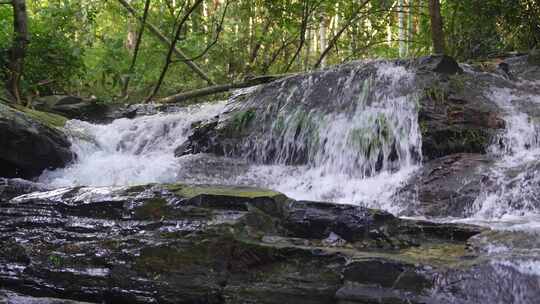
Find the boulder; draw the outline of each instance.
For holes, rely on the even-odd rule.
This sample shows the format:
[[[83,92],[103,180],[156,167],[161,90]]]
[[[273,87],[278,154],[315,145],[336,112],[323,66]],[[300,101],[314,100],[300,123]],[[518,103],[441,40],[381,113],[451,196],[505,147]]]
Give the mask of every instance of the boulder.
[[[52,95],[38,98],[33,101],[33,106],[38,110],[56,113],[61,115],[70,119],[77,119],[87,121],[101,121],[109,110],[109,107],[105,104],[94,99],[86,99],[78,96],[60,95]]]
[[[505,63],[509,65],[510,72],[514,76],[519,80],[533,81],[534,82],[540,80],[540,65],[539,60],[540,56],[538,54],[540,51],[538,50],[532,50],[528,55],[524,55],[511,57],[504,60]]]
[[[466,240],[484,230],[473,226],[440,224],[399,219],[386,212],[348,205],[295,201],[275,192],[256,188],[173,184],[105,188],[78,187],[29,194],[18,197],[0,206],[0,297],[42,297],[102,303],[399,303],[423,303],[435,297],[430,293],[436,273],[459,266],[467,255],[471,261],[475,258],[465,248]]]
[[[473,205],[488,180],[490,166],[495,162],[488,157],[480,154],[462,154],[448,155],[425,163],[418,173],[409,180],[406,186],[395,195],[395,199],[402,202],[407,208],[402,215],[413,216],[444,217],[467,217],[472,210]]]
[[[497,104],[486,96],[485,92],[490,90],[490,87],[504,81],[491,75],[476,75],[468,73],[463,74],[435,76],[431,74],[423,74],[418,77],[418,81],[422,83],[422,88],[418,120],[422,134],[422,152],[424,160],[429,160],[457,153],[485,153],[487,148],[491,145],[496,135],[504,129],[505,125],[502,111]]]
[[[323,146],[326,139],[321,138],[318,127],[331,122],[321,121],[321,117],[333,117],[355,113],[356,105],[363,102],[369,103],[384,96],[403,96],[409,102],[418,102],[418,121],[422,135],[422,154],[424,161],[457,153],[484,153],[505,126],[501,108],[485,94],[493,86],[508,85],[508,81],[493,74],[466,72],[451,58],[446,56],[428,56],[416,60],[395,61],[355,62],[308,74],[296,75],[263,85],[233,99],[228,108],[219,118],[199,123],[193,126],[192,134],[185,143],[178,147],[175,155],[180,156],[192,153],[213,153],[218,155],[239,156],[261,163],[305,164],[316,157],[312,154],[331,148]],[[412,83],[405,82],[398,86],[387,81],[385,74],[392,64],[396,70],[405,66],[413,75]],[[378,139],[361,143],[369,153],[373,150],[377,151],[381,142],[394,140],[391,138]],[[395,160],[397,153],[389,153],[386,160],[390,163]],[[385,130],[384,119],[373,129]],[[362,138],[365,129],[358,129],[357,138]],[[420,151],[413,151],[413,158],[420,159]],[[373,137],[369,133],[366,138]]]
[[[57,127],[65,121],[56,116],[41,112],[32,110],[25,110],[23,112],[0,103],[0,176],[7,177],[14,177],[31,178],[40,174],[43,170],[62,167],[73,160],[74,156],[70,149],[70,143],[67,138]]]
[[[450,75],[463,73],[463,69],[459,65],[452,57],[445,55],[433,55],[421,57],[415,60],[411,61],[411,66],[420,72],[433,72],[437,73]]]
[[[527,62],[532,65],[539,66],[540,66],[540,50],[536,49],[530,51],[527,58]]]

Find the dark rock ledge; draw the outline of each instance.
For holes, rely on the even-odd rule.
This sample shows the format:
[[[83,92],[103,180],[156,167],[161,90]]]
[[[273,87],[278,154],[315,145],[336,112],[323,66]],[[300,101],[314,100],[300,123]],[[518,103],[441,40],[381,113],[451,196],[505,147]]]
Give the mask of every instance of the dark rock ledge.
[[[0,204],[0,303],[24,303],[24,299],[43,298],[41,303],[75,303],[63,300],[71,300],[95,303],[446,303],[434,292],[438,277],[450,270],[454,273],[481,262],[467,248],[467,240],[483,230],[471,226],[439,224],[399,219],[386,212],[354,206],[292,200],[279,193],[261,189],[206,186],[192,186],[176,184],[109,188],[70,188],[22,195]]]

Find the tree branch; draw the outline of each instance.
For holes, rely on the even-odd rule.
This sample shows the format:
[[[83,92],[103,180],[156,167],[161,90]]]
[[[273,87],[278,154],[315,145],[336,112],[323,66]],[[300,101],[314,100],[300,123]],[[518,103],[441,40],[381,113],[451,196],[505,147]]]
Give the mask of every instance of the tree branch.
[[[318,60],[314,66],[314,68],[319,68],[322,62],[326,56],[335,45],[343,33],[354,21],[358,19],[358,15],[363,8],[371,1],[369,0],[364,0],[360,5],[353,13],[351,17],[345,24],[334,36],[331,40],[326,48],[321,54]]]
[[[187,65],[197,74],[203,79],[207,81],[211,85],[215,84],[208,75],[205,74],[200,67],[193,62],[188,60],[188,57],[179,49],[174,46],[173,51],[178,57],[184,60],[185,64]],[[149,22],[146,22],[148,29],[164,44],[169,47],[171,46],[171,41],[162,33],[160,31],[156,26]],[[132,15],[135,17],[142,23],[142,17],[140,17],[132,6],[125,0],[118,0],[123,7]]]
[[[172,60],[172,56],[175,48],[175,46],[179,39],[180,39],[182,30],[185,23],[198,5],[200,5],[204,0],[196,0],[194,4],[187,11],[177,27],[176,31],[175,36],[170,46],[166,59],[165,64],[163,68],[157,83],[152,92],[144,102],[149,102],[156,95],[160,88],[166,74],[170,65]]]
[[[126,77],[124,85],[122,91],[122,97],[125,98],[128,96],[128,91],[129,83],[131,76],[133,73],[136,63],[139,51],[140,45],[144,31],[145,27],[151,0],[146,0],[144,10],[143,17],[140,28],[139,34],[138,34],[136,42],[133,56],[131,64],[129,68],[127,77]]]

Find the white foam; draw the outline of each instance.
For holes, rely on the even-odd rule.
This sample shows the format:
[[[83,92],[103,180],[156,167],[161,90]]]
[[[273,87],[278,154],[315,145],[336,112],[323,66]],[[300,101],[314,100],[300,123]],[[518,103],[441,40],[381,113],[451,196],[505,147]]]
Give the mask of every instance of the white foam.
[[[75,120],[69,121],[66,127],[72,131],[72,147],[78,156],[78,160],[66,168],[43,172],[39,180],[52,186],[61,187],[85,185],[90,186],[130,185],[157,182],[175,182],[179,164],[174,156],[174,149],[186,140],[192,123],[198,121],[208,119],[220,113],[225,106],[225,102],[219,103],[188,107],[176,113],[167,115],[162,114],[140,117],[133,119],[119,119],[108,125],[97,125]]]
[[[535,103],[540,100],[540,96],[532,93],[524,93],[524,88],[518,84],[517,88],[513,87],[501,88],[492,87],[486,94],[488,98],[496,103],[504,112],[504,119],[506,123],[505,130],[489,149],[489,153],[499,160],[490,168],[489,177],[493,184],[486,187],[475,201],[469,222],[480,224],[490,223],[491,228],[502,229],[513,229],[538,230],[540,225],[537,221],[540,213],[537,186],[540,182],[540,176],[537,171],[540,167],[540,125],[526,113],[521,110],[519,106],[524,106],[528,103]]]
[[[540,261],[536,260],[517,260],[513,261],[505,260],[496,260],[491,262],[492,265],[503,266],[511,268],[525,275],[540,276]]]

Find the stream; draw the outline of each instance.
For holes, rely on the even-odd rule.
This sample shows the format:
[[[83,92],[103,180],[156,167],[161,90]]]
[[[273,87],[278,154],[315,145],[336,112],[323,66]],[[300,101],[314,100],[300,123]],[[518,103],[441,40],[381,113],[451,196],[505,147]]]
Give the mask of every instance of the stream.
[[[207,153],[191,154],[175,157],[175,149],[188,140],[194,125],[237,110],[245,98],[258,88],[237,91],[229,100],[179,108],[173,112],[139,116],[133,119],[121,118],[105,126],[72,119],[67,125],[73,150],[78,156],[77,161],[65,168],[43,172],[38,181],[52,188],[83,186],[94,187],[130,186],[152,183],[181,183],[209,185],[256,186],[281,192],[296,200],[320,201],[356,205],[384,210],[407,219],[421,219],[441,223],[474,224],[492,229],[494,236],[477,238],[472,245],[485,254],[494,270],[488,270],[502,286],[500,291],[491,292],[482,283],[494,278],[483,278],[469,286],[475,295],[441,299],[453,303],[474,303],[474,299],[485,299],[489,303],[535,303],[529,298],[540,290],[540,253],[538,237],[540,230],[540,173],[540,121],[537,116],[540,108],[540,82],[502,79],[500,75],[476,71],[464,64],[465,75],[473,79],[496,79],[497,86],[484,86],[482,95],[500,109],[506,127],[491,142],[486,154],[492,163],[484,174],[485,182],[473,203],[462,216],[428,216],[418,212],[407,212],[416,202],[398,199],[399,191],[423,168],[422,133],[419,118],[421,89],[417,85],[416,74],[403,66],[384,62],[372,63],[367,77],[364,65],[340,75],[335,86],[323,88],[310,76],[303,78],[300,88],[292,89],[284,84],[274,94],[277,104],[258,111],[261,128],[247,135],[238,148],[222,155]],[[314,91],[325,89],[338,98],[313,102],[310,98]],[[274,116],[269,124],[261,117]]]

